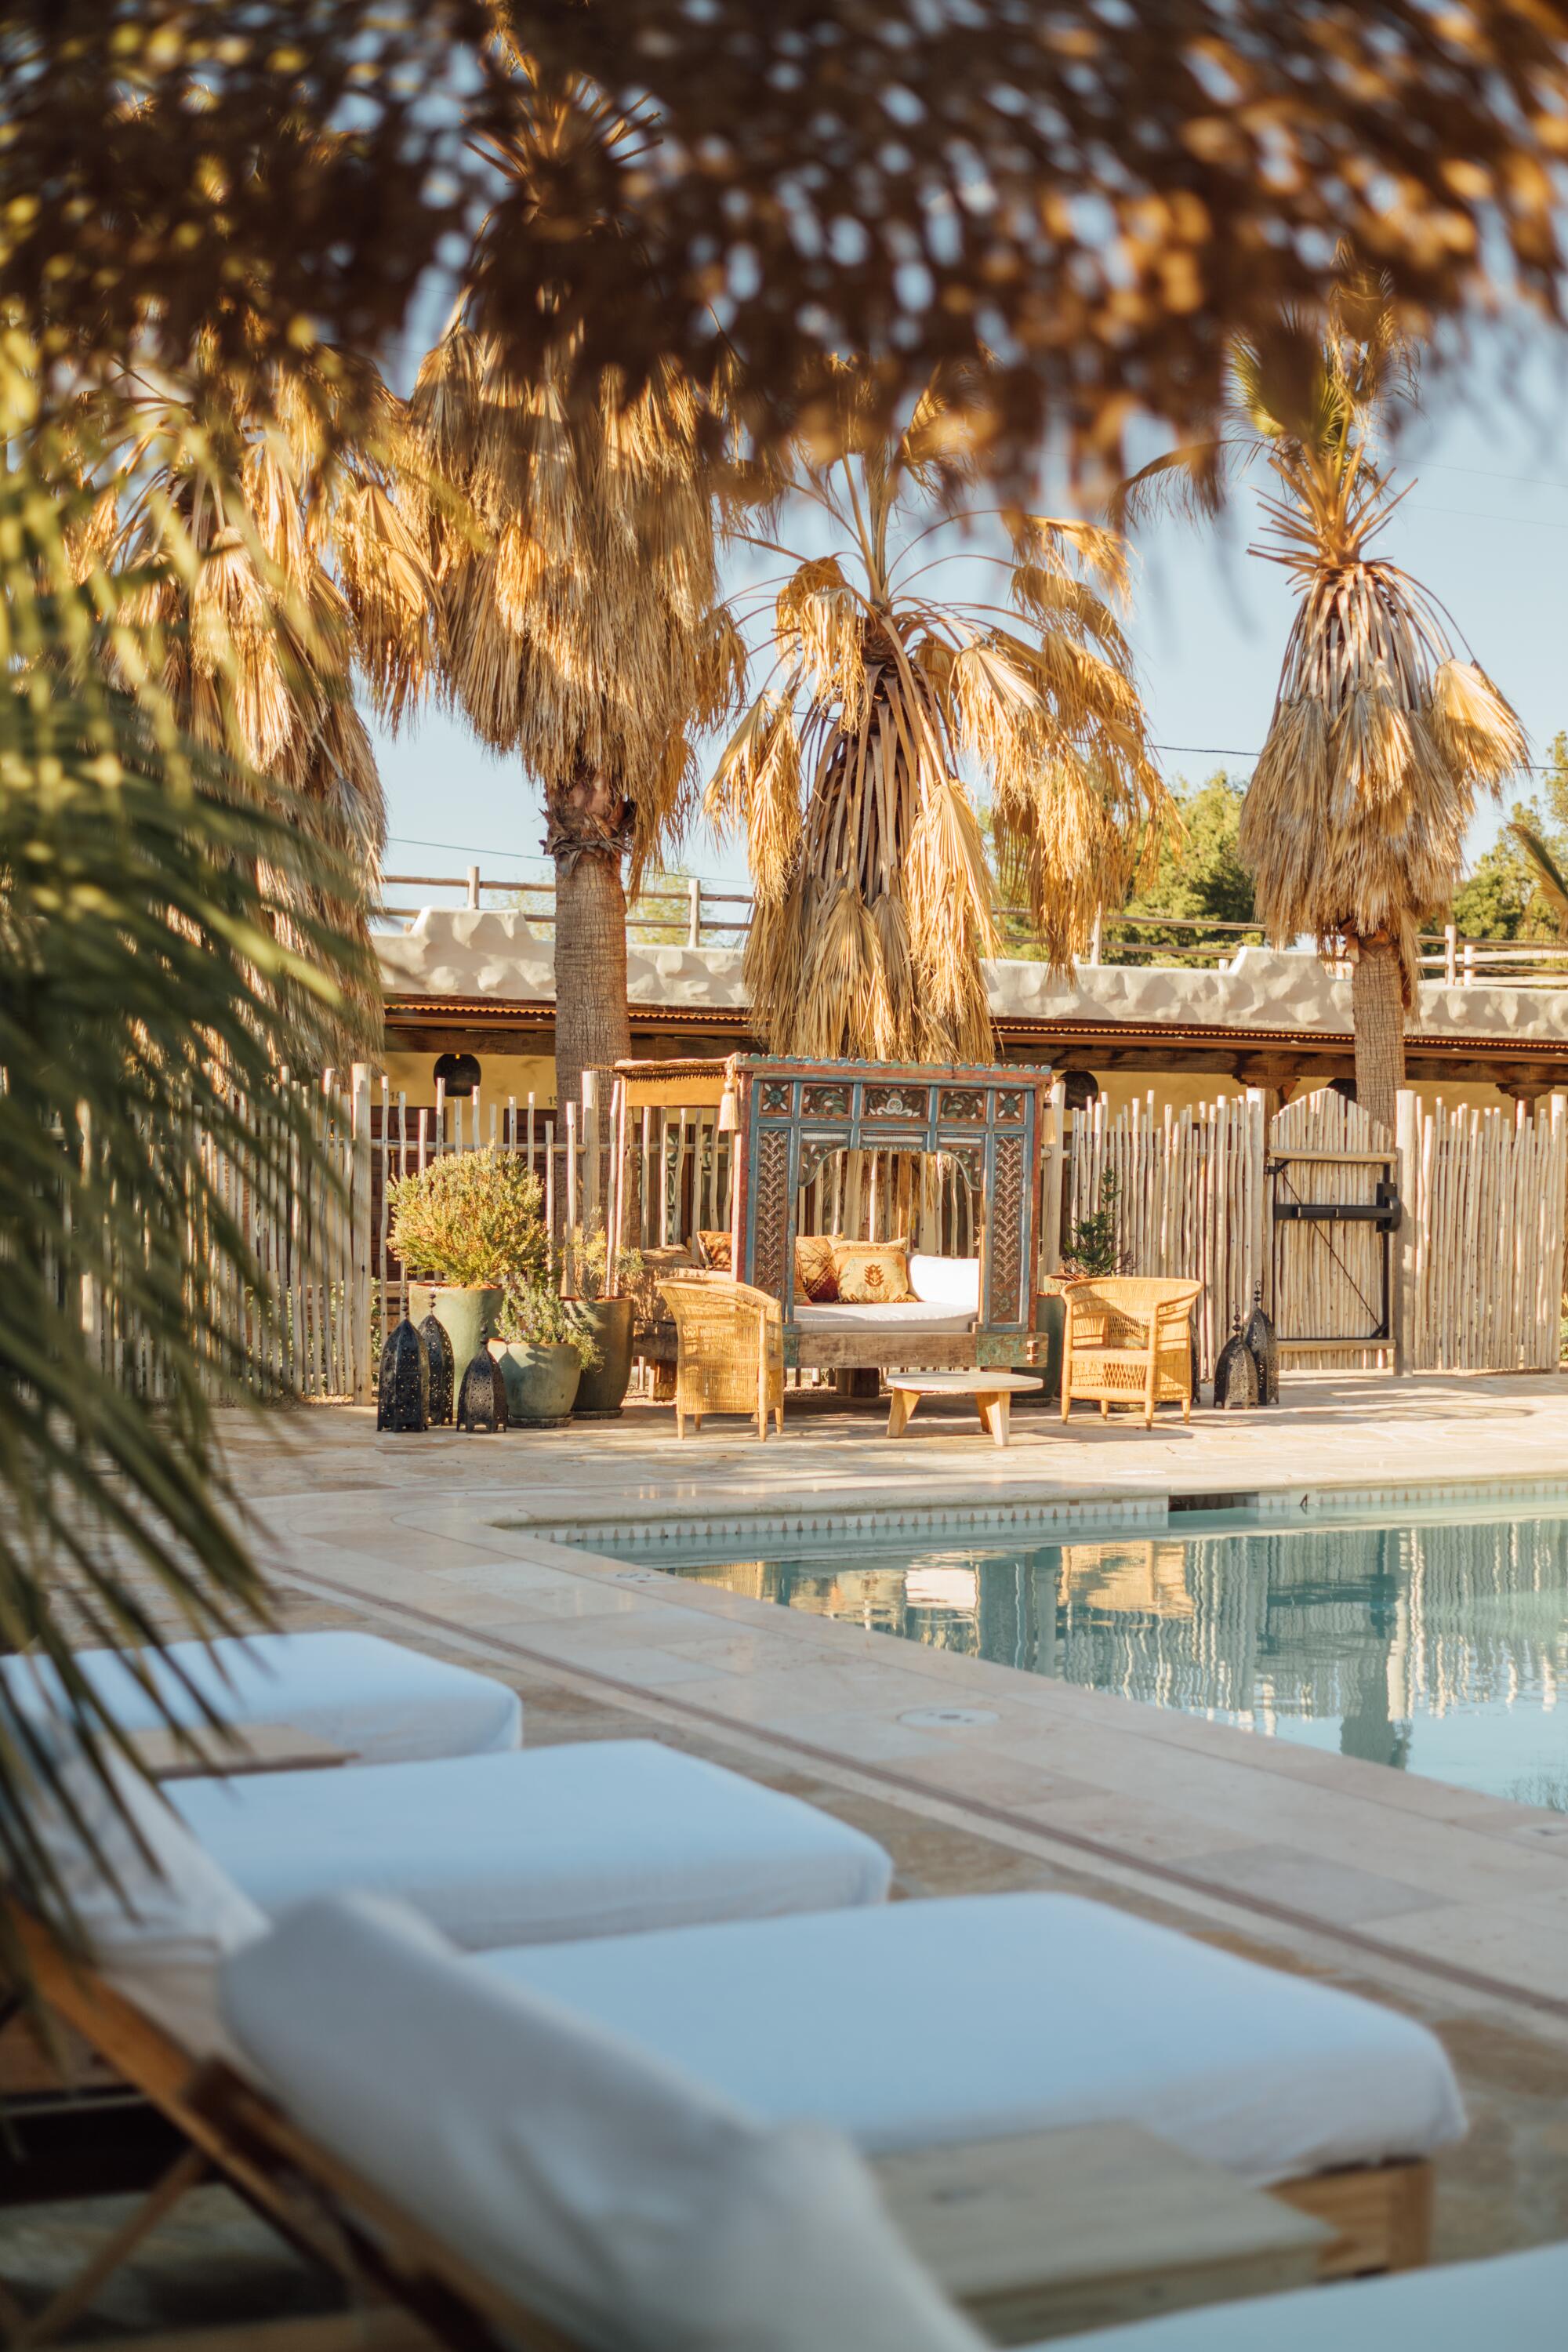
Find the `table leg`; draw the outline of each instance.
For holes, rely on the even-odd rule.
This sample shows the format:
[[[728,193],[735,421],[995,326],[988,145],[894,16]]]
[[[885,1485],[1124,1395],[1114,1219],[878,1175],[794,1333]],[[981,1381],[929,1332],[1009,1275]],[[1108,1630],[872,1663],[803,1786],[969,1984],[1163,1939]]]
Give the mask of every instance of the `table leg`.
[[[886,1435],[890,1439],[896,1439],[903,1433],[918,1401],[918,1392],[895,1387],[890,1392],[890,1405]]]
[[[982,1393],[975,1398],[982,1426],[990,1433],[997,1446],[1005,1447],[1008,1442],[1010,1397],[1007,1391]]]

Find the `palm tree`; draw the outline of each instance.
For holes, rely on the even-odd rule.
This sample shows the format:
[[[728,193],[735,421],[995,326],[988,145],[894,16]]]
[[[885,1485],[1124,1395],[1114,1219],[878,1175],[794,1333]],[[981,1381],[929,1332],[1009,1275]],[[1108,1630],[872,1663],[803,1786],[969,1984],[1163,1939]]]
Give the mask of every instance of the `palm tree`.
[[[410,411],[431,469],[450,495],[424,500],[426,541],[436,582],[431,630],[386,698],[395,719],[430,672],[444,700],[463,712],[485,743],[515,754],[543,792],[546,850],[555,865],[555,1066],[558,1099],[578,1097],[584,1069],[606,1066],[630,1051],[626,984],[626,902],[680,833],[697,801],[693,735],[734,708],[744,650],[720,599],[712,476],[705,459],[713,417],[696,390],[664,367],[633,395],[607,374],[594,399],[567,401],[557,379],[518,380],[488,321],[486,289],[493,257],[481,234],[467,286],[446,332],[422,364]],[[487,143],[514,203],[570,157],[588,119],[611,118],[578,88],[552,93],[514,59],[519,128]],[[605,135],[630,138],[631,125],[617,122]]]
[[[708,793],[710,814],[745,830],[756,903],[745,964],[755,1024],[772,1051],[931,1061],[989,1058],[993,1041],[981,959],[997,947],[992,883],[979,817],[962,770],[972,761],[989,781],[991,823],[1004,886],[1025,898],[1051,961],[1061,965],[1083,944],[1100,905],[1120,896],[1168,803],[1151,756],[1129,646],[1113,607],[1126,589],[1125,551],[1116,535],[1081,522],[1008,515],[1007,606],[954,601],[919,584],[946,560],[927,543],[953,519],[975,477],[965,381],[935,380],[897,437],[882,435],[865,376],[842,369],[836,415],[799,454],[792,491],[827,520],[843,552],[808,557],[759,538],[794,565],[773,604],[774,672],[722,753]]]
[[[71,1663],[72,1641],[157,1645],[168,1615],[197,1635],[265,1623],[269,1608],[216,1438],[214,1393],[251,1382],[234,1332],[233,1299],[269,1306],[268,1283],[234,1214],[220,1164],[237,1167],[252,1196],[280,1215],[300,1174],[324,1171],[304,1101],[274,1083],[279,1061],[313,1069],[368,986],[367,956],[310,911],[349,896],[353,877],[260,780],[181,733],[161,685],[168,648],[137,612],[159,583],[147,572],[116,579],[93,554],[93,499],[79,489],[79,446],[35,430],[20,371],[0,391],[0,425],[11,460],[0,478],[0,584],[9,659],[0,708],[0,1224],[5,1236],[6,1307],[0,1331],[0,1646],[34,1649],[59,1673],[83,1747],[102,1775],[123,1736]],[[36,1822],[62,1760],[0,1689],[0,1865],[57,1926],[72,1926]],[[142,680],[134,696],[108,682],[112,667]],[[25,1981],[25,1963],[7,1943],[0,1964]]]
[[[85,551],[142,583],[123,605],[126,619],[156,630],[163,652],[159,690],[180,731],[266,782],[277,803],[334,854],[334,870],[354,886],[339,904],[279,902],[275,918],[295,946],[302,937],[296,913],[368,940],[368,912],[378,896],[386,812],[370,737],[353,698],[356,665],[382,687],[429,594],[419,551],[390,492],[405,455],[401,413],[373,370],[320,352],[296,355],[289,365],[241,366],[203,337],[178,379],[125,371],[110,391],[88,398],[76,422],[90,437],[100,491],[85,530]]]
[[[1239,849],[1257,883],[1257,912],[1277,946],[1310,931],[1322,952],[1351,957],[1357,1099],[1374,1124],[1392,1134],[1404,1066],[1404,1022],[1419,980],[1418,924],[1449,901],[1461,876],[1464,839],[1481,791],[1496,795],[1526,761],[1527,744],[1517,715],[1473,659],[1457,656],[1443,616],[1431,596],[1396,564],[1365,551],[1403,497],[1378,450],[1394,412],[1415,394],[1415,355],[1399,331],[1385,285],[1361,278],[1340,285],[1321,335],[1288,324],[1269,343],[1237,344],[1232,356],[1231,428],[1220,440],[1161,458],[1127,486],[1133,509],[1173,488],[1211,509],[1227,470],[1265,455],[1282,493],[1260,498],[1268,523],[1258,554],[1286,566],[1301,602],[1289,639],[1271,723],[1244,803]]]

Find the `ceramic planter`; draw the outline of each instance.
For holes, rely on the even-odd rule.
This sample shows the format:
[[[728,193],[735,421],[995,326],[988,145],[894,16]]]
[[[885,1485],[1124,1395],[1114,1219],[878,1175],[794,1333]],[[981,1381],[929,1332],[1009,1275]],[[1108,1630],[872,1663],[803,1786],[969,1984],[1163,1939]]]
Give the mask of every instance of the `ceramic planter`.
[[[506,1388],[510,1424],[537,1427],[558,1425],[570,1415],[578,1390],[582,1363],[574,1348],[565,1344],[537,1345],[527,1341],[491,1341],[491,1351],[500,1367]]]
[[[599,1361],[584,1368],[574,1410],[574,1417],[618,1417],[629,1381],[632,1366],[634,1307],[631,1298],[568,1301],[568,1311],[574,1321],[588,1330],[599,1352]]]
[[[451,1342],[455,1387],[460,1384],[465,1369],[496,1331],[503,1297],[500,1286],[472,1287],[410,1283],[409,1318],[416,1325],[433,1312]]]

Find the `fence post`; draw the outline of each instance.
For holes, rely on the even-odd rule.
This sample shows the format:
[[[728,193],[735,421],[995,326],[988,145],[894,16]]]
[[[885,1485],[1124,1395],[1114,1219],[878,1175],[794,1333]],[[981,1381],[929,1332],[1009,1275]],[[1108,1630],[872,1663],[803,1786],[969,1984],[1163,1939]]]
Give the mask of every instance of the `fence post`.
[[[1458,943],[1457,924],[1450,922],[1445,926],[1445,976],[1448,984],[1453,984],[1457,982]]]
[[[1097,909],[1092,922],[1089,943],[1089,962],[1091,966],[1099,966],[1101,961],[1102,935],[1102,909]]]
[[[1062,1237],[1066,1151],[1066,1082],[1057,1077],[1049,1088],[1048,1106],[1051,1120],[1051,1139],[1046,1150],[1042,1197],[1040,1247],[1042,1261],[1037,1271],[1037,1283],[1056,1274],[1059,1260]]]
[[[593,1227],[600,1202],[600,1072],[587,1067],[582,1073],[583,1215],[584,1229]]]
[[[478,909],[480,904],[480,868],[477,864],[468,866],[466,871],[467,904],[469,908]]]
[[[702,902],[702,886],[700,877],[691,877],[689,882],[689,928],[688,945],[692,948],[700,947],[701,942]]]
[[[1254,1085],[1247,1088],[1247,1244],[1250,1281],[1242,1309],[1244,1321],[1251,1310],[1253,1286],[1261,1286],[1262,1296],[1272,1309],[1271,1254],[1268,1248],[1267,1214],[1268,1192],[1267,1160],[1269,1128],[1267,1091]]]
[[[370,1072],[367,1065],[355,1062],[351,1070],[352,1147],[349,1261],[352,1276],[353,1297],[349,1303],[348,1329],[352,1392],[365,1398],[374,1394],[375,1386],[370,1358],[372,1264],[371,1234],[372,1177],[370,1098]]]
[[[1415,1329],[1415,1286],[1418,1230],[1416,1219],[1427,1215],[1427,1202],[1418,1199],[1420,1156],[1420,1109],[1417,1097],[1411,1088],[1400,1088],[1396,1097],[1395,1140],[1397,1155],[1394,1174],[1403,1212],[1399,1230],[1394,1239],[1391,1318],[1394,1339],[1393,1368],[1396,1376],[1412,1370]]]

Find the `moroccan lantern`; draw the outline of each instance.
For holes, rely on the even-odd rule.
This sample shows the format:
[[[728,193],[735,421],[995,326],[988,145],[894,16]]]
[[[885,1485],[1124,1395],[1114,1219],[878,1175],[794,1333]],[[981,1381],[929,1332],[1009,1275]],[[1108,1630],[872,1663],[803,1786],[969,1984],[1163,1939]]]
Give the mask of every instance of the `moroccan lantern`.
[[[379,1367],[376,1425],[378,1432],[423,1433],[429,1423],[430,1371],[425,1340],[405,1315],[384,1342]]]
[[[506,1430],[509,1421],[505,1386],[500,1364],[485,1346],[472,1359],[464,1371],[458,1401],[457,1425],[459,1430],[475,1433]]]
[[[1258,1402],[1265,1406],[1277,1405],[1279,1396],[1279,1345],[1274,1327],[1262,1305],[1262,1286],[1260,1281],[1255,1285],[1255,1303],[1243,1335],[1247,1346],[1257,1365],[1258,1380]]]
[[[1215,1407],[1226,1410],[1245,1410],[1256,1407],[1259,1401],[1259,1378],[1258,1363],[1242,1335],[1239,1314],[1232,1314],[1232,1334],[1222,1349],[1215,1367],[1214,1388]]]
[[[450,1424],[453,1415],[455,1363],[451,1340],[444,1327],[433,1312],[424,1318],[419,1329],[426,1345],[429,1364],[429,1420],[431,1425],[443,1427]]]

